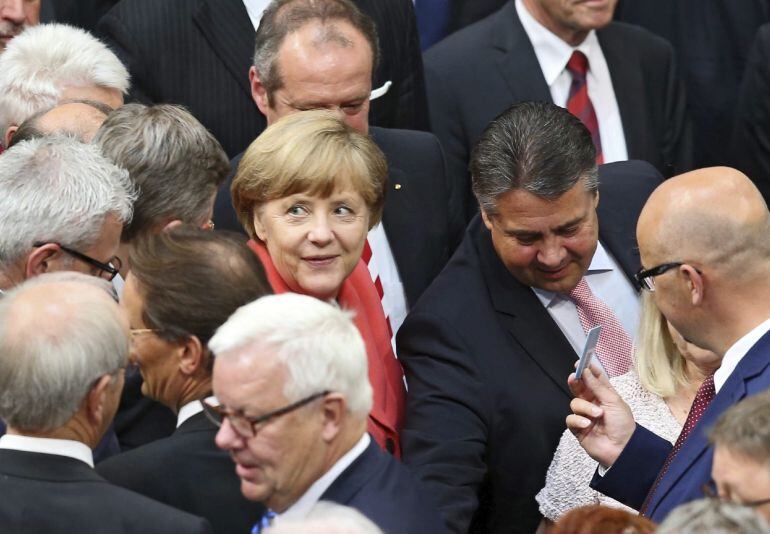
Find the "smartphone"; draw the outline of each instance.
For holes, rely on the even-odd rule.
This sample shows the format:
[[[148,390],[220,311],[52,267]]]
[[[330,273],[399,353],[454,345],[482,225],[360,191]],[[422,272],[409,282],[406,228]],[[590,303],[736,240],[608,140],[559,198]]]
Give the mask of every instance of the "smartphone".
[[[596,347],[602,329],[601,324],[592,328],[588,333],[586,341],[581,355],[579,361],[576,372],[576,379],[580,379],[583,372],[589,364],[595,352]]]

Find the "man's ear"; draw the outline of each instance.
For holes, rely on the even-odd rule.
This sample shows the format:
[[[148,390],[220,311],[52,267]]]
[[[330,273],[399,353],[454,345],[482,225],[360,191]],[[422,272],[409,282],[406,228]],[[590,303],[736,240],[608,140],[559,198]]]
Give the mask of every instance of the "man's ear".
[[[321,434],[323,440],[329,443],[339,434],[347,409],[347,404],[344,396],[338,393],[329,393],[323,398],[322,402],[323,426]]]
[[[482,220],[487,229],[491,231],[493,229],[493,225],[490,217],[487,213],[482,207],[480,210]]]
[[[105,415],[105,408],[108,391],[112,384],[113,376],[108,374],[101,376],[91,388],[86,398],[86,415],[90,423],[95,426],[100,426]]]
[[[47,243],[42,246],[34,248],[27,258],[24,273],[25,278],[30,278],[52,271],[52,261],[61,255],[61,251],[57,245],[53,243]]]
[[[14,135],[18,129],[18,125],[12,125],[10,126],[9,126],[4,134],[3,142],[5,147],[8,147]]]
[[[600,194],[598,190],[598,188],[595,192],[594,199],[594,208],[595,210],[598,206],[600,199]]]
[[[258,108],[263,115],[267,116],[269,105],[269,99],[266,88],[263,85],[256,67],[252,66],[249,71],[249,78],[252,97]]]
[[[179,366],[179,370],[184,374],[190,376],[194,374],[205,365],[206,351],[197,336],[191,335],[181,341],[178,348]]]
[[[686,278],[690,294],[691,304],[694,306],[700,306],[703,301],[705,293],[705,287],[703,275],[690,265],[684,264],[679,267],[680,272]]]

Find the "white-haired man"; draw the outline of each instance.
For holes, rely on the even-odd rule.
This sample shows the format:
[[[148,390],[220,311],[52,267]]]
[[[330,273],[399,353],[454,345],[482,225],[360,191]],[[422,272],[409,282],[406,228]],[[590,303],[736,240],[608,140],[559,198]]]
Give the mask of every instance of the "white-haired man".
[[[86,145],[63,135],[26,141],[14,146],[0,157],[0,280],[0,290],[6,290],[28,278],[47,272],[65,270],[78,271],[111,280],[118,272],[120,261],[116,255],[123,226],[131,220],[135,190],[126,172],[106,160],[95,146]]]
[[[41,0],[0,0],[0,54],[2,54],[8,43],[28,26],[33,26],[39,24],[40,18]]]
[[[0,439],[0,523],[5,534],[18,534],[30,532],[61,533],[81,532],[126,533],[209,533],[211,528],[204,520],[109,484],[94,472],[91,449],[99,442],[109,425],[118,405],[129,348],[129,326],[110,295],[110,286],[106,282],[77,273],[54,273],[29,281],[10,292],[0,301],[0,416],[8,425],[8,433]]]
[[[28,117],[38,111],[50,107],[65,99],[87,99],[101,102],[115,109],[123,104],[123,96],[129,88],[129,74],[121,62],[102,42],[83,30],[60,24],[44,24],[29,28],[9,43],[5,51],[0,57],[0,132],[3,136],[3,146],[7,146],[16,128]]]
[[[372,404],[372,390],[367,377],[366,351],[361,337],[347,312],[308,296],[284,294],[264,297],[237,310],[208,343],[215,355],[213,390],[220,403],[217,407],[204,403],[207,413],[221,428],[216,438],[217,444],[231,454],[241,481],[241,491],[247,498],[264,503],[270,509],[257,528],[288,519],[303,518],[320,498],[356,508],[386,532],[413,533],[445,532],[444,527],[433,505],[407,470],[388,454],[381,452],[366,432],[366,419]]]

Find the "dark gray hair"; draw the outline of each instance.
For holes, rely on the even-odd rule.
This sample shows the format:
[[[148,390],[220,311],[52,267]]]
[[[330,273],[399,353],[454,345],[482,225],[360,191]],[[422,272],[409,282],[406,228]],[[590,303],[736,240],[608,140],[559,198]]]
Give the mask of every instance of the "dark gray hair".
[[[588,191],[596,191],[598,187],[596,152],[589,132],[582,123],[565,109],[550,103],[540,102],[526,102],[511,106],[488,125],[471,154],[470,169],[472,180],[472,188],[482,210],[490,215],[495,215],[498,196],[512,190],[521,189],[544,199],[556,199],[568,191],[582,179]]]
[[[746,398],[731,407],[722,414],[714,426],[709,432],[709,440],[716,445],[762,464],[770,464],[770,390]]]
[[[287,35],[298,30],[310,22],[317,21],[324,25],[335,20],[341,20],[347,22],[363,34],[371,48],[373,56],[373,73],[378,66],[380,55],[379,43],[375,24],[370,17],[363,13],[349,0],[273,0],[263,13],[256,35],[253,63],[267,92],[268,98],[283,85],[277,60],[279,50]],[[344,35],[330,27],[321,41],[346,43],[347,39]]]
[[[128,333],[117,304],[113,299],[111,285],[104,280],[74,272],[57,272],[34,277],[6,293],[0,301],[0,416],[8,425],[20,430],[46,432],[62,426],[75,414],[94,382],[102,376],[115,374],[126,364],[129,348]]]
[[[122,241],[128,242],[162,224],[178,218],[183,222],[198,225],[205,223],[218,187],[225,179],[230,169],[229,161],[220,144],[204,126],[181,106],[164,104],[151,106],[128,104],[112,112],[92,141],[101,148],[105,156],[127,170],[132,180],[139,187],[139,197],[135,204],[133,221],[123,229]]]

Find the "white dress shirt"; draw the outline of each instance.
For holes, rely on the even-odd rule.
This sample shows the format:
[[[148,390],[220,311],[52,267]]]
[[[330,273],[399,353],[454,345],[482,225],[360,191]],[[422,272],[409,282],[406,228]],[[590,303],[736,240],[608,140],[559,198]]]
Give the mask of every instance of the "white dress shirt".
[[[200,400],[194,400],[182,406],[179,410],[177,418],[176,428],[178,428],[186,421],[193,416],[203,411],[203,407]],[[218,404],[216,397],[210,396],[203,400],[211,402],[213,404]]]
[[[324,493],[341,474],[364,452],[371,442],[371,439],[368,433],[364,433],[361,439],[330,468],[326,473],[313,483],[303,495],[291,506],[285,511],[275,517],[272,524],[280,524],[282,519],[304,519]]]
[[[714,374],[714,381],[715,391],[717,394],[743,358],[759,340],[763,336],[770,330],[770,318],[768,318],[733,344],[725,353],[720,366]]]
[[[6,449],[37,453],[49,454],[69,457],[83,462],[93,468],[94,466],[92,451],[88,446],[81,442],[72,440],[44,438],[7,434],[0,437],[0,449]]]
[[[582,43],[576,47],[569,45],[538,22],[528,11],[521,0],[516,0],[515,6],[522,25],[533,47],[554,103],[565,108],[567,104],[572,77],[565,68],[574,50],[578,50],[584,53],[588,59],[589,69],[587,75],[588,93],[598,120],[604,163],[628,160],[628,155],[622,122],[608,66],[595,31],[591,31]]]
[[[245,6],[249,17],[255,30],[258,28],[263,12],[271,2],[271,0],[242,0]]]
[[[593,294],[610,308],[633,341],[638,327],[640,314],[638,294],[619,266],[599,241],[588,270],[584,276]],[[581,324],[575,303],[566,295],[533,288],[534,292],[557,324],[577,354],[581,352],[586,340],[586,335]]]

